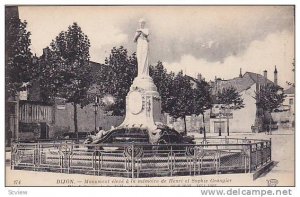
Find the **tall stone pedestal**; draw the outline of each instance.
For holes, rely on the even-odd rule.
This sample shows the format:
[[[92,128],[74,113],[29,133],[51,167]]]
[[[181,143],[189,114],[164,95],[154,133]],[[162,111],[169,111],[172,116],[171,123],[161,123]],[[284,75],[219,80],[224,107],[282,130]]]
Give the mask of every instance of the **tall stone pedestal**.
[[[146,76],[144,77],[136,77],[133,82],[132,86],[131,86],[126,98],[126,114],[124,122],[119,126],[129,128],[136,127],[144,129],[151,131],[155,130],[157,127],[155,123],[157,122],[161,122],[161,99],[156,87],[151,77]]]
[[[179,134],[176,130],[172,129],[161,123],[162,122],[161,105],[161,99],[156,87],[151,77],[146,76],[144,77],[139,77],[135,78],[126,98],[126,115],[124,121],[121,125],[117,127],[112,130],[105,132],[102,137],[97,138],[89,140],[85,143],[101,144],[102,143],[130,143],[163,144],[175,143],[180,144],[190,144],[194,143],[193,139],[185,137]]]

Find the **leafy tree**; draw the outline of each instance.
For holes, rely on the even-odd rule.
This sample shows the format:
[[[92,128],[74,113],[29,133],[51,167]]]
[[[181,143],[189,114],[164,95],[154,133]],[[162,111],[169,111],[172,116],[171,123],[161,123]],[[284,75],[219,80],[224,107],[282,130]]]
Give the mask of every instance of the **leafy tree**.
[[[12,10],[7,7],[5,11],[6,16],[5,25],[5,100],[6,104],[5,111],[5,122],[9,122],[9,113],[11,113],[11,106],[8,102],[9,98],[14,98],[12,99],[18,100],[18,93],[21,89],[20,88],[24,82],[30,82],[33,77],[32,74],[34,70],[33,60],[32,55],[30,48],[31,42],[30,37],[31,33],[27,29],[27,22],[19,19],[17,15],[13,15],[9,14]],[[9,124],[5,124],[5,133],[8,138],[12,137],[16,138],[18,136],[13,135],[14,131],[10,131]],[[15,131],[19,131],[19,125],[17,120],[15,126]],[[18,104],[13,106],[16,114],[18,110]],[[9,141],[6,142],[9,143]]]
[[[256,116],[255,125],[258,127],[259,131],[264,131],[267,127],[267,126],[271,124],[272,120],[271,112],[275,109],[281,106],[281,105],[284,100],[285,96],[281,87],[271,83],[263,86],[262,85],[260,89],[258,92],[257,91],[255,96],[257,109]]]
[[[137,61],[135,53],[129,56],[127,50],[122,45],[118,48],[114,47],[111,51],[110,56],[106,58],[105,63],[98,78],[96,82],[99,86],[99,90],[103,95],[100,96],[109,95],[115,98],[115,102],[113,106],[111,106],[112,115],[124,115],[126,107],[126,96],[134,79],[137,75]]]
[[[174,77],[174,73],[168,73],[166,67],[165,69],[163,65],[160,61],[154,66],[150,66],[150,75],[152,78],[154,82],[157,87],[159,93],[161,97],[161,100],[162,112],[168,112],[171,106],[170,100],[169,98],[171,97],[172,85]]]
[[[54,66],[50,68],[57,69],[52,78],[53,85],[57,85],[57,89],[58,91],[57,95],[61,97],[66,99],[67,102],[73,103],[74,109],[74,122],[75,132],[78,138],[77,111],[77,105],[81,105],[82,108],[87,95],[87,92],[91,84],[90,70],[89,61],[90,56],[89,54],[90,42],[87,36],[83,33],[81,29],[76,22],[72,24],[74,25],[69,26],[67,31],[63,31],[51,42],[50,47],[51,53],[54,58],[49,58],[54,61]],[[50,63],[48,61],[48,66]]]
[[[256,92],[255,98],[257,102],[257,106],[265,111],[270,112],[271,112],[275,109],[281,106],[281,105],[284,100],[285,96],[283,91],[281,87],[271,83],[268,84],[261,87],[259,91],[260,92]]]
[[[228,87],[230,88],[224,88],[222,91],[218,92],[217,97],[217,102],[220,104],[222,104],[227,107],[231,109],[240,109],[244,107],[243,99],[242,99],[240,94],[237,92],[236,88],[232,87]]]
[[[30,48],[31,42],[30,37],[31,33],[26,30],[27,25],[26,21],[22,22],[18,17],[13,17],[8,19],[6,35],[5,43],[6,49],[6,96],[15,96],[23,82],[30,82],[33,77],[32,73],[34,70],[32,54]]]
[[[202,80],[198,81],[197,79],[195,88],[193,88],[193,104],[192,113],[198,115],[200,115],[201,113],[203,120],[203,124],[205,124],[205,118],[204,114],[206,110],[211,109],[212,105],[212,100],[210,92],[210,85],[204,80]],[[204,139],[206,139],[206,134],[205,125],[204,128]]]
[[[192,115],[193,113],[194,104],[193,100],[194,96],[192,86],[192,84],[189,77],[185,76],[184,76],[182,71],[180,71],[174,78],[174,79],[170,93],[169,102],[170,106],[167,111],[172,117],[177,118],[182,118],[184,121],[184,130],[185,134],[187,133],[186,122],[186,116],[188,115]]]
[[[168,73],[161,62],[158,62],[156,66],[150,66],[150,74],[159,91],[162,101],[162,111],[167,113],[175,118],[182,118],[184,121],[185,134],[186,132],[186,116],[194,114],[197,115],[203,114],[203,123],[204,121],[204,112],[212,107],[212,100],[210,94],[210,87],[208,83],[204,80],[198,81],[188,76],[183,75],[182,71],[175,76],[172,72]],[[204,133],[205,136],[205,130]]]
[[[217,93],[217,102],[218,104],[222,104],[222,108],[226,110],[235,110],[239,109],[244,108],[244,104],[240,94],[237,92],[236,88],[232,87],[227,87],[229,88],[225,88],[221,91]],[[227,111],[226,115],[227,121],[227,134],[229,137],[229,115]]]
[[[38,81],[41,100],[45,102],[53,103],[54,102],[54,98],[58,95],[58,90],[64,85],[63,82],[63,76],[60,71],[61,71],[61,68],[59,67],[60,63],[60,57],[53,51],[48,47],[43,50],[43,55],[39,58],[38,63],[39,70],[37,73],[36,80]]]

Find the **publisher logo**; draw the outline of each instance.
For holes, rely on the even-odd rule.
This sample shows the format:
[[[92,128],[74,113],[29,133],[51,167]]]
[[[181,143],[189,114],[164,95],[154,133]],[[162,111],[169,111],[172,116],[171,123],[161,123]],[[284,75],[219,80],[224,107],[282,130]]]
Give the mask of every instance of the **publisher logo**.
[[[279,181],[276,179],[271,179],[267,180],[268,187],[269,186],[273,187],[277,186],[277,185]]]

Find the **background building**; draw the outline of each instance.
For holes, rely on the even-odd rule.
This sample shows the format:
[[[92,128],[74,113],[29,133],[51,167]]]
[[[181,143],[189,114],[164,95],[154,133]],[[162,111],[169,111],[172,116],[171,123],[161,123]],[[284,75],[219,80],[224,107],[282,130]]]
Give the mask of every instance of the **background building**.
[[[256,115],[256,105],[255,92],[258,92],[260,87],[266,84],[273,84],[277,85],[278,72],[275,66],[274,75],[274,82],[268,79],[266,69],[263,73],[263,75],[251,72],[246,72],[243,76],[240,69],[239,77],[234,78],[229,80],[225,80],[217,79],[212,83],[212,95],[216,95],[218,91],[220,91],[225,88],[233,87],[239,92],[244,103],[244,108],[230,111],[229,114],[230,114],[229,123],[230,132],[253,132],[252,129],[255,123]],[[216,104],[212,109],[211,117],[210,122],[210,130],[214,132],[218,131],[220,128],[222,133],[224,133],[227,127],[227,121],[226,117],[220,111],[220,105]]]
[[[294,128],[295,126],[295,87],[293,86],[283,91],[285,96],[282,106],[280,108],[276,109],[273,111],[272,116],[275,122],[277,122],[279,128]]]
[[[6,104],[6,115],[7,119],[6,124],[6,143],[8,146],[10,139],[29,140],[59,138],[63,137],[64,133],[74,132],[74,108],[72,103],[66,103],[64,99],[56,98],[54,103],[43,102],[40,95],[41,94],[38,79],[30,84],[26,83],[23,84],[22,89],[19,93],[19,98],[16,100],[12,98],[9,98]],[[124,118],[123,116],[111,116],[107,114],[99,107],[97,107],[96,120],[96,126],[95,123],[95,110],[94,103],[87,105],[82,108],[78,107],[77,111],[78,131],[88,133],[94,131],[95,127],[101,127],[108,130],[113,126],[115,127],[121,124]],[[90,62],[94,73],[99,72],[101,64],[94,62]],[[95,83],[90,89],[90,94],[94,94],[93,90],[97,88]]]

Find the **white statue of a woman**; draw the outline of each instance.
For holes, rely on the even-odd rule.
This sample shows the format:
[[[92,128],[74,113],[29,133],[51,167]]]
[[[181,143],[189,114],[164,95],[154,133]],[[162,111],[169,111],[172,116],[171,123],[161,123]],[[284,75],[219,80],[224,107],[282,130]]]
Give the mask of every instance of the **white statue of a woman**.
[[[146,23],[144,19],[140,19],[139,21],[139,25],[140,25],[136,32],[134,39],[134,42],[137,42],[137,52],[136,52],[138,64],[138,77],[142,77],[141,78],[149,76],[149,66],[148,64],[149,42],[148,36],[149,38],[149,30],[145,28],[145,23]]]

